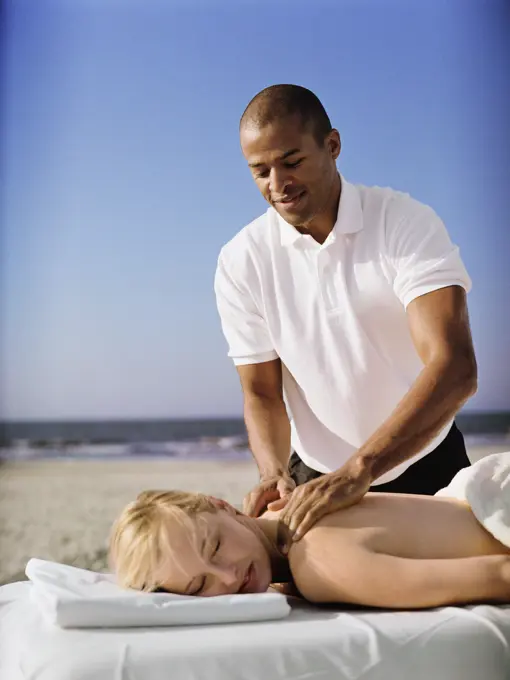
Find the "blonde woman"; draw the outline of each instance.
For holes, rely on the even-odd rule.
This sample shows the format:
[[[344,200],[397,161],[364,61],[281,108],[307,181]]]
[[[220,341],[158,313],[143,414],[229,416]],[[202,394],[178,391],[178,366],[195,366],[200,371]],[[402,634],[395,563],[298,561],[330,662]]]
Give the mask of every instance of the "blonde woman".
[[[111,560],[121,586],[150,591],[161,589],[180,594],[205,596],[266,591],[271,583],[290,584],[305,598],[313,602],[348,603],[385,608],[410,609],[479,602],[510,603],[510,550],[483,527],[466,502],[447,497],[376,493],[368,493],[358,504],[323,517],[298,543],[289,542],[277,512],[268,511],[257,519],[244,515],[224,501],[200,494],[171,491],[145,491],[123,511],[113,528],[111,539]],[[287,552],[281,551],[284,544],[291,545]],[[503,501],[510,505],[510,497]]]

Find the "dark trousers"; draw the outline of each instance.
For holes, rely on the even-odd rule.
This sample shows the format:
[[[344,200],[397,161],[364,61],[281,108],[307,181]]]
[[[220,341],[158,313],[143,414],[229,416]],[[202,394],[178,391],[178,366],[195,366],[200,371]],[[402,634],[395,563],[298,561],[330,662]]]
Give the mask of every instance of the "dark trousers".
[[[470,465],[465,446],[463,435],[454,423],[447,436],[439,446],[427,455],[412,465],[397,478],[391,482],[372,486],[369,490],[375,492],[402,493],[426,495],[433,495],[448,484],[459,470]],[[294,451],[289,462],[289,472],[297,486],[319,477],[324,474],[308,467]]]

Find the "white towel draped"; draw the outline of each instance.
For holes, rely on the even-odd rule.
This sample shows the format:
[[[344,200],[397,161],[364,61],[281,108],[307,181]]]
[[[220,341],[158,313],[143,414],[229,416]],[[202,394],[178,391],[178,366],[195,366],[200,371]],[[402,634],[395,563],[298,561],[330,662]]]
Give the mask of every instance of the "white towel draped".
[[[448,486],[437,492],[436,496],[451,497],[466,501],[470,506],[473,513],[480,523],[498,540],[506,546],[510,548],[510,451],[487,456],[470,466],[459,471]]]

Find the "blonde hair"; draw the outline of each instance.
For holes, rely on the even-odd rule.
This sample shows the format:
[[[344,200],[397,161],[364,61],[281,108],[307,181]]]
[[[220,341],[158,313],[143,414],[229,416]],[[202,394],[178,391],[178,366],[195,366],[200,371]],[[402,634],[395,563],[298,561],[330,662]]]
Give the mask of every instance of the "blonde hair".
[[[110,538],[109,559],[118,581],[122,587],[151,592],[162,587],[161,574],[165,564],[177,556],[170,545],[168,527],[169,521],[176,521],[185,526],[190,542],[197,543],[196,516],[203,512],[217,512],[217,507],[208,496],[198,493],[175,491],[148,490],[140,493],[135,501],[126,506],[113,526]]]

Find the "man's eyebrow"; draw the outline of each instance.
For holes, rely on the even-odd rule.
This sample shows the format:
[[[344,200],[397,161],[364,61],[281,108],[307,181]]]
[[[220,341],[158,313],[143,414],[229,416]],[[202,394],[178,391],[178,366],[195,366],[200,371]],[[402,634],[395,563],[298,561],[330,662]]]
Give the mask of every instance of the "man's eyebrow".
[[[284,153],[282,156],[278,157],[278,160],[284,160],[288,157],[301,151],[299,148],[294,148]],[[256,168],[261,166],[265,164],[263,163],[249,163],[249,167],[252,168]]]
[[[203,582],[205,581],[205,578],[202,579],[200,586],[190,593],[189,590],[193,583],[197,578],[195,575],[188,584],[185,589],[184,594],[189,595],[193,595],[199,592],[203,586]],[[204,550],[208,537],[204,536],[202,540],[200,550],[200,554],[203,555]]]

